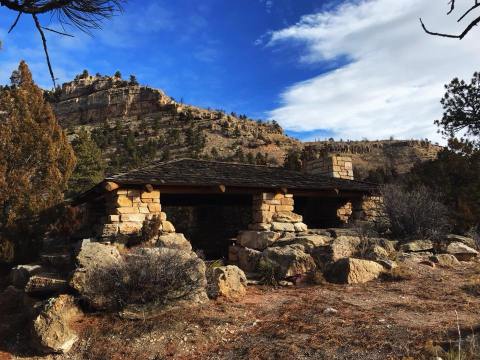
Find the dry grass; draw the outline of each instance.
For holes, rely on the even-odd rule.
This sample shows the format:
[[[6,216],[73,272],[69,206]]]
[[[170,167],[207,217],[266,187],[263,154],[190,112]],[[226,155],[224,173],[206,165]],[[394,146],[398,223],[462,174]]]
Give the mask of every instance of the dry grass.
[[[293,287],[274,289],[270,287],[250,287],[246,298],[236,302],[217,300],[193,309],[170,310],[153,319],[142,321],[127,321],[114,316],[87,316],[76,324],[82,339],[69,355],[70,359],[104,360],[149,359],[366,359],[432,359],[435,354],[442,354],[444,359],[455,359],[457,332],[456,310],[464,339],[471,333],[480,333],[480,297],[465,291],[464,287],[480,277],[480,267],[469,265],[462,269],[431,268],[418,264],[408,281],[375,281],[367,284],[353,286],[326,284],[315,286]],[[463,347],[464,360],[479,360],[478,354]],[[337,309],[338,313],[329,315],[323,312],[328,306]]]

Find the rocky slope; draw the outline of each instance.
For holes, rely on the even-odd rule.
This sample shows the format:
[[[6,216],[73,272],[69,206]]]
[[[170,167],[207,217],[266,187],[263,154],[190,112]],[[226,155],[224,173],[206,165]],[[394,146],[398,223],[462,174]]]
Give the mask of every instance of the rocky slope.
[[[299,158],[308,159],[323,153],[341,153],[353,156],[357,178],[367,178],[372,171],[382,171],[395,174],[408,172],[415,163],[435,158],[442,148],[427,141],[349,141],[345,142],[325,141],[310,143],[302,143],[284,134],[283,130],[276,122],[262,122],[249,119],[244,115],[228,114],[221,110],[204,109],[180,103],[159,90],[139,85],[135,80],[125,81],[119,77],[93,76],[84,73],[71,82],[63,84],[62,88],[53,93],[47,93],[60,122],[72,138],[82,128],[87,129],[100,147],[109,165],[109,173],[136,167],[152,160],[194,157],[274,165],[282,165],[286,154],[293,149]]]
[[[300,143],[284,134],[282,128],[275,123],[265,123],[254,121],[243,115],[228,114],[220,110],[205,109],[179,103],[159,90],[139,85],[135,82],[128,82],[116,77],[108,77],[83,75],[68,83],[54,93],[49,95],[56,114],[61,124],[72,137],[82,127],[92,132],[92,136],[104,151],[106,159],[110,162],[111,168],[117,170],[136,166],[149,160],[185,157],[199,157],[273,164],[282,164],[286,152],[293,147],[301,147]]]

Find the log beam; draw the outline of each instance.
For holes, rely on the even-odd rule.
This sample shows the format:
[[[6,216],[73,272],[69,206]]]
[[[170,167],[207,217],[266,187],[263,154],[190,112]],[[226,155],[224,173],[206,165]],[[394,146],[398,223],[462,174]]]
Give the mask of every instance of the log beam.
[[[116,190],[121,186],[114,182],[106,182],[104,186],[105,190],[107,190],[109,192]]]

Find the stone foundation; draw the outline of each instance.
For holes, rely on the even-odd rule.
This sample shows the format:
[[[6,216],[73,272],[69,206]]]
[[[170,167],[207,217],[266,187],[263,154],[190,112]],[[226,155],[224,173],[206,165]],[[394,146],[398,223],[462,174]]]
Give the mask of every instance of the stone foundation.
[[[107,217],[103,224],[100,234],[102,238],[114,238],[134,236],[140,234],[145,220],[152,220],[155,216],[159,216],[161,221],[160,229],[162,232],[169,233],[175,232],[174,226],[168,221],[165,213],[161,211],[160,196],[160,191],[143,191],[135,189],[118,189],[110,193],[106,198],[106,209]]]

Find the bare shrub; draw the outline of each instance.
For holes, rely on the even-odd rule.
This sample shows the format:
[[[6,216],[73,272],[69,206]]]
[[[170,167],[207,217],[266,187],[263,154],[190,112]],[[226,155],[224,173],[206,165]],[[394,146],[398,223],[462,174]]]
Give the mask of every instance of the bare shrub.
[[[268,259],[262,258],[259,262],[257,267],[260,275],[260,282],[264,285],[277,286],[282,278],[280,272],[280,266],[276,263]]]
[[[206,268],[206,273],[205,271],[207,282],[207,293],[210,297],[214,297],[215,289],[216,287],[214,283],[214,272],[215,268],[221,267],[225,265],[224,264],[222,260],[214,260],[212,261],[207,261],[205,262]]]
[[[107,308],[114,310],[120,310],[129,305],[144,305],[148,304],[159,305],[165,305],[180,300],[187,300],[204,290],[206,285],[205,274],[205,266],[202,260],[192,254],[172,249],[145,249],[138,249],[127,255],[123,261],[107,267],[99,267],[87,275],[83,295],[88,299],[100,299],[107,304]]]
[[[448,209],[438,199],[438,197],[426,188],[422,187],[413,190],[409,190],[404,187],[399,185],[390,184],[384,186],[381,190],[381,194],[383,201],[380,206],[382,215],[379,220],[379,227],[388,227],[392,236],[398,240],[429,239],[435,240],[440,238],[451,230],[451,227],[448,220]]]
[[[161,220],[159,215],[155,215],[150,219],[145,219],[143,223],[142,230],[141,234],[135,236],[131,236],[128,241],[128,246],[131,247],[150,242],[157,238],[160,232]]]

